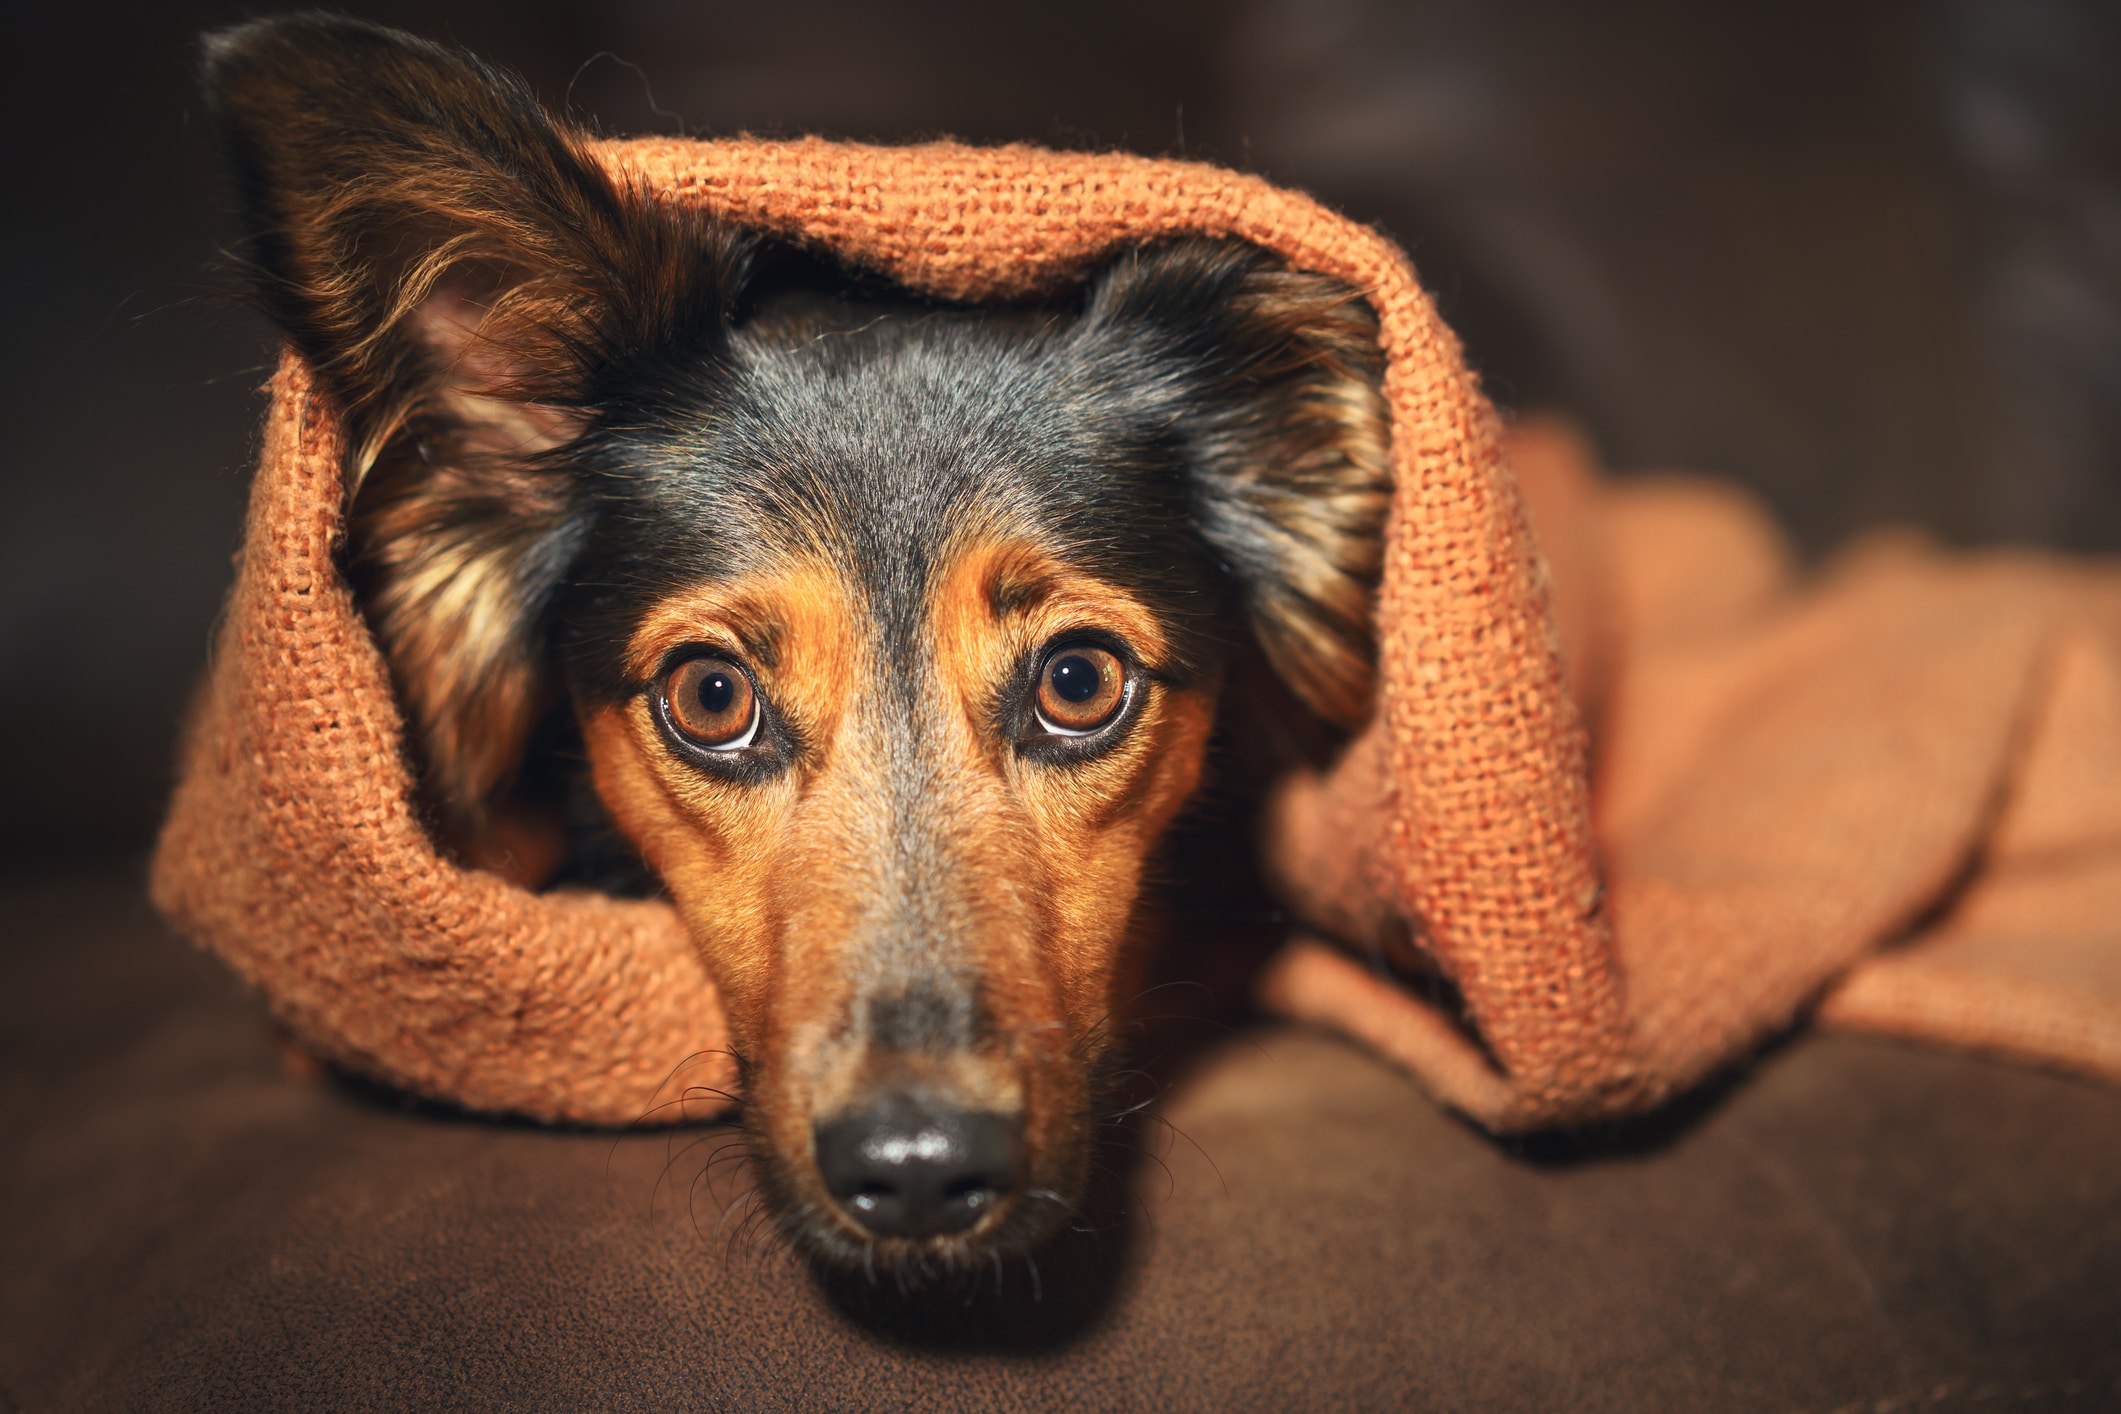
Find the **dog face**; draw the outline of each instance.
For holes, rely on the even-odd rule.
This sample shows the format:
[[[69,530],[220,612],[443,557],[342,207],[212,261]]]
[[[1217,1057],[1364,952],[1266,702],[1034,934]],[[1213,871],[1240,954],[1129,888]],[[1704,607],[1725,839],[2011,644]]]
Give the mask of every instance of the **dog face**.
[[[792,1209],[855,1214],[864,1228],[892,1236],[977,1217],[1003,1192],[1063,1196],[1077,1187],[1087,1077],[1074,1045],[1109,1009],[1144,859],[1196,780],[1212,714],[1215,661],[1196,617],[1206,575],[1141,528],[1170,520],[1171,508],[1095,472],[1139,440],[1107,413],[1067,406],[1070,386],[1097,386],[1086,349],[1065,335],[942,318],[828,333],[800,325],[742,329],[708,411],[652,456],[631,441],[626,464],[658,469],[628,482],[681,505],[603,519],[662,529],[588,554],[649,591],[634,601],[568,616],[596,664],[579,699],[600,794],[667,886],[707,951],[747,1058],[749,1116],[767,1154],[819,1155],[822,1195],[807,1164],[768,1166]],[[973,1169],[937,1175],[962,1190],[919,1201],[863,1163],[858,1150],[940,1125],[955,1128]],[[835,1216],[823,1235],[860,1240]]]
[[[614,185],[514,82],[462,55],[351,21],[309,18],[254,24],[209,40],[207,86],[229,130],[264,301],[340,404],[355,451],[348,562],[414,728],[439,835],[465,857],[534,884],[551,871],[524,775],[556,718],[578,737],[599,801],[682,912],[727,1005],[760,1173],[785,1230],[827,1260],[952,1265],[1034,1243],[1058,1223],[1081,1189],[1105,1025],[1139,960],[1137,901],[1158,840],[1198,783],[1225,680],[1271,670],[1310,714],[1346,728],[1368,711],[1370,597],[1388,485],[1375,327],[1348,291],[1238,246],[1193,241],[1122,252],[1082,290],[1038,308],[965,311],[861,294],[705,216]]]

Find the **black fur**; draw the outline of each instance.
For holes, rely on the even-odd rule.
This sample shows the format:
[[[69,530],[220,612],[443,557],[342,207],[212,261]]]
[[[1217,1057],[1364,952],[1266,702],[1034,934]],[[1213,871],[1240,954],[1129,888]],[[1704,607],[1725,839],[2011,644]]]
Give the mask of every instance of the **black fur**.
[[[683,743],[629,647],[649,613],[701,585],[819,558],[843,571],[843,591],[871,625],[869,700],[877,765],[864,773],[862,961],[868,1043],[883,1050],[974,1046],[992,1027],[979,980],[952,949],[974,915],[956,870],[965,830],[930,784],[941,776],[931,628],[938,576],[971,544],[1010,541],[1129,592],[1160,624],[1155,662],[1118,640],[1103,645],[1128,667],[1128,694],[1097,733],[1028,732],[1034,662],[1002,696],[990,736],[1062,771],[1113,747],[1150,684],[1206,692],[1236,663],[1279,675],[1254,701],[1344,732],[1370,709],[1370,612],[1389,486],[1375,321],[1350,291],[1242,245],[1193,240],[1119,250],[1085,286],[1049,304],[1004,309],[938,306],[612,180],[520,85],[461,54],[355,21],[311,15],[250,24],[208,40],[205,83],[227,125],[261,302],[321,377],[351,429],[348,569],[415,726],[426,786],[443,838],[474,860],[524,812],[564,813],[579,721],[646,693],[681,759],[733,782],[765,780],[813,748],[764,695],[755,744],[725,753]],[[861,1259],[838,1227],[801,1221],[791,1196],[779,1209],[815,1250]],[[1015,1206],[995,1242],[1023,1244],[1059,1219],[1029,1202]],[[770,669],[773,643],[740,645]]]
[[[253,23],[209,38],[204,82],[227,127],[262,301],[324,377],[354,424],[363,486],[353,514],[352,564],[414,714],[441,811],[473,825],[508,790],[538,720],[570,693],[595,703],[633,690],[614,654],[644,607],[679,584],[732,572],[795,540],[827,545],[859,569],[875,612],[900,640],[943,537],[980,518],[1034,531],[1062,555],[1144,594],[1176,627],[1182,676],[1212,671],[1219,640],[1250,636],[1300,700],[1343,727],[1361,718],[1368,697],[1368,602],[1386,493],[1368,311],[1324,280],[1288,273],[1249,247],[1190,241],[1122,253],[1074,306],[999,314],[845,297],[814,270],[777,298],[773,271],[747,276],[758,243],[700,215],[615,186],[515,81],[463,54],[350,19],[307,15]],[[423,344],[413,314],[444,291],[495,311],[473,352],[492,351],[478,392],[540,409],[556,429],[554,446],[514,459],[456,445],[446,382],[463,378],[464,352]],[[509,633],[494,643],[433,630],[435,592],[464,563],[487,573]]]

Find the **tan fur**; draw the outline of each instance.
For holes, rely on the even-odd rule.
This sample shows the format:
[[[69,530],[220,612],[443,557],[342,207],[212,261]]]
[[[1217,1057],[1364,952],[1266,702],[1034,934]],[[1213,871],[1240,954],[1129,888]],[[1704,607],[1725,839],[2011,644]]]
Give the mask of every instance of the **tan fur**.
[[[1244,468],[1251,495],[1263,504],[1279,544],[1280,582],[1250,605],[1254,624],[1268,660],[1304,703],[1341,728],[1358,727],[1369,715],[1375,674],[1374,599],[1382,568],[1383,521],[1391,500],[1390,423],[1381,385],[1383,365],[1374,313],[1344,283],[1314,274],[1270,267],[1248,275],[1236,298],[1237,309],[1272,353],[1247,371],[1264,385],[1275,433],[1258,444],[1273,461]]]
[[[861,970],[864,914],[874,890],[874,853],[892,831],[868,787],[876,773],[874,716],[890,699],[863,690],[876,679],[876,649],[857,596],[828,563],[812,561],[670,601],[645,622],[628,649],[634,671],[646,679],[671,649],[698,642],[749,652],[761,689],[810,745],[803,759],[765,783],[736,785],[713,779],[668,749],[643,694],[595,715],[584,728],[598,789],[612,812],[667,883],[727,1002],[732,1031],[751,1064],[747,1088],[785,1182],[828,1212],[811,1160],[811,1126],[852,1109],[878,1078],[850,1028],[851,978]],[[1130,596],[1046,559],[1024,544],[987,542],[966,549],[939,579],[929,621],[942,700],[931,705],[949,749],[941,791],[957,824],[952,888],[966,922],[955,942],[978,975],[996,1036],[986,1049],[942,1058],[893,1057],[892,1066],[947,1067],[939,1078],[973,1107],[1023,1113],[1030,1187],[1072,1191],[1079,1175],[1087,1077],[1078,1044],[1113,1007],[1146,856],[1196,783],[1212,719],[1212,696],[1142,683],[1147,698],[1120,744],[1098,759],[1060,770],[1028,761],[996,730],[992,706],[1026,657],[1066,633],[1093,629],[1120,637],[1153,667],[1168,647],[1154,615]]]
[[[442,366],[425,397],[424,435],[383,460],[353,510],[358,566],[369,587],[368,608],[410,714],[421,729],[429,793],[455,845],[479,862],[521,855],[508,844],[527,824],[497,810],[535,720],[550,703],[551,691],[538,645],[527,631],[520,601],[521,561],[569,511],[565,486],[535,461],[576,435],[580,419],[562,409],[505,399],[492,390],[509,384],[508,360],[495,342],[488,311],[465,301],[425,307],[414,319]]]

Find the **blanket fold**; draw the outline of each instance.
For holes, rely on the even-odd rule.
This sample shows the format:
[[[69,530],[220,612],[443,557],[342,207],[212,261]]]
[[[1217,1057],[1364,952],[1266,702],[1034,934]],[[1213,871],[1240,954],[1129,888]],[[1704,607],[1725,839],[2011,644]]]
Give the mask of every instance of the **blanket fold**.
[[[1672,478],[1599,485],[1584,450],[1563,430],[1535,425],[1510,435],[1509,451],[1554,564],[1548,578],[1575,689],[1596,730],[1593,842],[1604,871],[1612,965],[1625,989],[1626,1035],[1609,1040],[1599,1098],[1537,1093],[1491,1038],[1544,1024],[1543,974],[1529,971],[1450,1019],[1360,959],[1414,913],[1387,893],[1392,843],[1377,835],[1336,868],[1312,856],[1348,839],[1381,787],[1373,754],[1355,751],[1330,775],[1285,786],[1272,841],[1284,887],[1342,947],[1300,941],[1263,978],[1264,995],[1283,1011],[1346,1028],[1422,1073],[1446,1099],[1491,1126],[1510,1130],[1642,1108],[1700,1079],[1816,1005],[1828,1024],[1947,1041],[2121,1081],[2121,582],[2116,572],[2023,553],[1946,554],[1900,532],[1872,536],[1808,583],[1760,510],[1729,489]]]
[[[1243,238],[1362,290],[1378,313],[1393,423],[1395,494],[1379,603],[1381,699],[1372,723],[1331,771],[1287,782],[1270,812],[1265,861],[1310,928],[1260,979],[1272,1006],[1344,1029],[1412,1068],[1443,1099],[1497,1130],[1580,1122],[1652,1106],[1815,1007],[1829,1023],[1964,1044],[2121,1080],[2121,571],[2023,555],[1948,556],[1908,542],[1876,541],[1805,582],[1770,524],[1736,493],[1682,480],[1603,484],[1566,431],[1535,425],[1505,435],[1401,253],[1381,236],[1256,179],[1194,164],[1004,148],[648,140],[602,144],[602,159],[666,201],[693,202],[947,299],[1005,298],[1066,285],[1121,248],[1177,234]],[[256,985],[298,1037],[332,1059],[427,1096],[550,1119],[614,1124],[712,1110],[734,1083],[717,999],[667,905],[524,891],[441,858],[419,820],[388,675],[339,570],[344,462],[335,419],[291,354],[275,379],[245,547],[153,869],[157,906]]]

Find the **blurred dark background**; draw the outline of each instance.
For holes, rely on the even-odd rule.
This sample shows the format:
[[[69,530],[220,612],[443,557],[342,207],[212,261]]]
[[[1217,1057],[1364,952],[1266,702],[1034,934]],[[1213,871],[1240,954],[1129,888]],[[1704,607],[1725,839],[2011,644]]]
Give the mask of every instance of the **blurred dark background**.
[[[2074,0],[1963,0],[1959,3],[1496,4],[1425,0],[1093,0],[1068,6],[521,0],[513,4],[350,4],[343,8],[475,48],[605,131],[806,132],[897,141],[942,135],[1209,157],[1306,188],[1406,244],[1500,403],[1573,412],[1616,467],[1713,470],[1756,487],[1813,554],[1883,519],[1921,523],[1953,541],[2121,546],[2121,7]],[[5,412],[0,431],[0,867],[144,847],[166,796],[177,712],[201,663],[235,548],[270,342],[213,268],[231,229],[212,138],[190,84],[194,36],[255,6],[13,6],[6,37]]]

